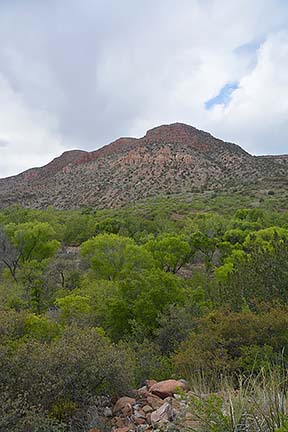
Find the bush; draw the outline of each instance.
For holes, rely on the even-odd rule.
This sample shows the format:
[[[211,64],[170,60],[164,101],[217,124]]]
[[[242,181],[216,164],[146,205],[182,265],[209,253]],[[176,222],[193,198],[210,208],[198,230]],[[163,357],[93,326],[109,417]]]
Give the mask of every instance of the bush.
[[[16,398],[12,399],[8,393],[2,392],[0,395],[0,431],[27,432],[63,432],[68,431],[64,424],[63,424],[57,420],[50,417],[38,407],[31,407],[27,402],[25,395],[18,395]]]
[[[284,360],[288,359],[284,349],[288,343],[288,336],[287,332],[288,320],[287,307],[276,307],[258,314],[250,312],[227,313],[223,311],[213,312],[206,317],[198,321],[198,326],[182,344],[174,357],[174,363],[177,371],[188,379],[192,379],[194,375],[200,371],[207,376],[219,376],[223,374],[245,373],[250,374],[258,371],[262,368],[273,363],[282,363],[282,355],[284,351]]]
[[[12,350],[0,345],[0,396],[6,394],[12,405],[11,410],[19,398],[25,398],[28,411],[35,407],[39,407],[41,413],[49,413],[53,416],[60,416],[57,420],[68,419],[77,412],[82,412],[89,406],[89,402],[98,395],[118,395],[127,394],[134,383],[134,364],[132,358],[124,348],[112,345],[107,338],[96,329],[92,328],[82,329],[74,326],[67,329],[61,337],[54,340],[49,344],[33,340],[28,340]],[[18,413],[12,412],[11,419]]]

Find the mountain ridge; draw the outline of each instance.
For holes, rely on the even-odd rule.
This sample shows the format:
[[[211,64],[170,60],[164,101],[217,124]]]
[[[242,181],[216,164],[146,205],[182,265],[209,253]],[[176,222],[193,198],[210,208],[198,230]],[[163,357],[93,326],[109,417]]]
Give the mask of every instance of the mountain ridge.
[[[67,165],[71,163],[86,163],[98,158],[116,151],[123,151],[134,148],[136,143],[140,144],[144,141],[149,142],[159,142],[159,140],[163,140],[172,139],[180,144],[188,141],[189,134],[187,132],[189,129],[194,131],[194,136],[201,134],[206,135],[216,141],[223,142],[221,139],[215,138],[209,133],[183,123],[178,122],[173,124],[157,126],[147,131],[145,135],[141,138],[127,137],[121,137],[93,151],[88,151],[77,149],[64,151],[60,156],[56,157],[51,161],[43,166],[30,168],[18,174],[2,178],[0,180],[11,178],[14,178],[25,173],[36,170],[38,171],[42,169],[50,167],[59,161],[65,160]],[[237,144],[229,143],[225,143],[239,147]],[[198,144],[194,140],[193,145]],[[61,164],[63,168],[66,164]],[[186,132],[182,133],[186,128]]]
[[[60,208],[103,207],[119,206],[144,197],[160,194],[174,194],[207,190],[217,190],[269,178],[288,176],[288,155],[270,156],[253,156],[236,144],[224,142],[208,133],[182,123],[175,124],[158,126],[149,130],[142,138],[122,137],[103,147],[91,152],[80,150],[67,151],[44,166],[27,170],[15,176],[0,179],[0,209],[15,203],[34,208],[45,208],[50,205]]]

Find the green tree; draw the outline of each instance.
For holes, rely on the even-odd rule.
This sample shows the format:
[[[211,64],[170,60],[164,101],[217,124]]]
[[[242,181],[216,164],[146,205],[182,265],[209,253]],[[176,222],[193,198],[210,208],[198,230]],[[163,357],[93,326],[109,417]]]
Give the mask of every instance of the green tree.
[[[11,242],[17,250],[19,256],[18,261],[19,265],[33,259],[39,261],[53,256],[56,251],[59,247],[59,242],[55,238],[55,232],[49,224],[45,222],[28,222],[21,224],[8,224],[5,229]]]
[[[60,317],[63,322],[70,324],[74,322],[80,323],[88,320],[91,312],[90,300],[89,297],[76,294],[73,293],[61,298],[56,299],[56,304],[59,309],[60,313]]]
[[[147,242],[146,247],[152,254],[161,269],[169,272],[176,273],[186,264],[190,261],[194,253],[194,249],[190,247],[189,243],[184,236],[166,233],[155,239]]]
[[[97,278],[100,279],[114,280],[120,278],[125,274],[132,272],[138,273],[153,266],[153,259],[145,249],[144,247],[136,245],[136,244],[132,239],[114,234],[101,234],[82,244],[81,249],[81,254],[83,258],[89,261],[92,270]]]

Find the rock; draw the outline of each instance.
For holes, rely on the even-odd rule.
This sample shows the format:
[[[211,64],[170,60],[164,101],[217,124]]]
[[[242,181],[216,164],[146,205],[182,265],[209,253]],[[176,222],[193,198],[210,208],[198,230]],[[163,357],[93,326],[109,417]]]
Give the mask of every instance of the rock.
[[[133,413],[133,409],[131,404],[128,404],[124,406],[121,411],[122,413],[125,417],[130,417]]]
[[[126,412],[128,410],[132,410],[132,404],[133,406],[136,402],[137,401],[133,398],[128,397],[124,396],[119,399],[118,400],[115,405],[113,409],[113,414],[116,415],[124,411]]]
[[[179,387],[185,390],[186,384],[181,380],[169,380],[158,382],[150,380],[146,382],[146,386],[139,389],[135,392],[136,396],[135,398],[125,396],[117,400],[112,411],[109,407],[109,403],[105,402],[104,415],[113,426],[112,432],[147,432],[151,431],[168,432],[168,426],[170,432],[180,432],[174,423],[175,419],[186,421],[185,417],[186,409],[186,403],[176,397],[172,397]],[[112,419],[108,418],[112,415]]]
[[[184,404],[183,406],[183,402],[180,401],[174,398],[168,397],[164,399],[164,402],[171,402],[172,406],[174,410],[179,411],[180,411],[182,407],[183,408],[184,405],[187,406]]]
[[[149,405],[144,405],[142,409],[145,414],[147,414],[151,412],[153,412],[153,408]]]
[[[134,416],[138,418],[141,418],[145,419],[146,417],[145,412],[142,410],[138,410],[134,412]]]
[[[147,380],[145,381],[146,387],[146,388],[149,392],[151,388],[151,387],[156,384],[157,384],[157,381],[155,380]]]
[[[146,393],[147,392],[147,388],[146,385],[136,390],[136,393],[139,394]]]
[[[115,417],[113,422],[116,427],[118,428],[122,428],[127,427],[127,423],[126,419],[119,417]]]
[[[148,405],[149,405],[155,410],[159,408],[163,405],[163,400],[157,396],[152,394],[149,394],[146,399]]]
[[[145,398],[144,399],[148,396],[151,394],[150,393],[146,388],[145,386],[144,388],[138,389],[136,392],[137,396],[141,398]]]
[[[167,402],[165,402],[162,406],[155,411],[151,413],[151,421],[152,425],[153,425],[160,422],[169,422],[173,417],[173,411],[171,403]]]
[[[147,422],[150,426],[152,424],[151,417],[151,413],[148,413],[146,417]]]
[[[155,395],[156,395],[162,399],[164,399],[169,396],[172,396],[179,388],[184,390],[185,388],[186,390],[186,383],[180,380],[164,380],[166,381],[162,381],[155,384],[150,388],[150,392]]]
[[[108,407],[105,407],[103,413],[104,417],[112,417],[113,415],[112,409]]]
[[[132,418],[134,423],[137,425],[141,425],[146,424],[146,417],[145,419],[140,417],[133,416]]]

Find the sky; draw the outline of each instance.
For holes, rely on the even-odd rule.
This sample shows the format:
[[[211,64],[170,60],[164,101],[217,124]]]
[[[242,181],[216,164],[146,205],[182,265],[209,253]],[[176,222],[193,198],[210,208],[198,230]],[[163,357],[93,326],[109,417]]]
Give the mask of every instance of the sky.
[[[288,154],[288,0],[54,0],[0,0],[0,177],[16,174],[28,168],[43,165],[66,150],[73,149],[94,150],[122,136],[143,136],[148,129],[163,124],[182,122],[207,131],[224,140],[237,143],[252,154]]]

